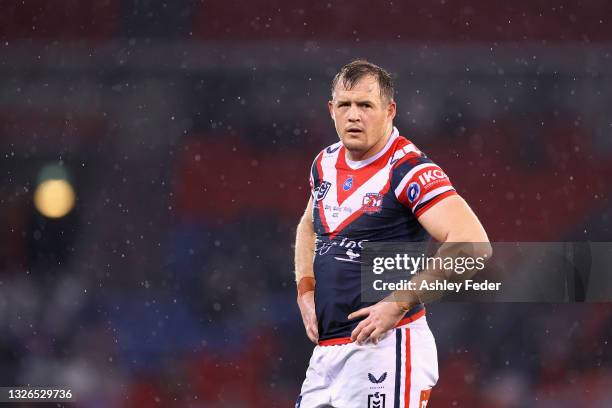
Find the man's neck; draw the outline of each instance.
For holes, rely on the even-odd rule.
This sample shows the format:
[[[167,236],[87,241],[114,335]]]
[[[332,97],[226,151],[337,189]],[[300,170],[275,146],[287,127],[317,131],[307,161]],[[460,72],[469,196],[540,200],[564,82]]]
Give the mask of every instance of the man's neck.
[[[391,125],[390,129],[387,129],[386,136],[380,139],[379,142],[366,151],[349,151],[347,148],[347,158],[352,161],[361,161],[366,160],[374,156],[380,152],[386,145],[390,138],[393,133],[393,125]]]

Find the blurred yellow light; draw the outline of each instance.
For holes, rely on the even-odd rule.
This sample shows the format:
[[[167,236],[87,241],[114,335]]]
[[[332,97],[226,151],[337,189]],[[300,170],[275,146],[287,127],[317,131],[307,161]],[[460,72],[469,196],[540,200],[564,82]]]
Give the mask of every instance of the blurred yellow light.
[[[73,208],[75,200],[75,194],[71,185],[65,180],[50,179],[39,184],[34,195],[34,202],[38,211],[45,216],[51,218],[59,218],[65,216]]]

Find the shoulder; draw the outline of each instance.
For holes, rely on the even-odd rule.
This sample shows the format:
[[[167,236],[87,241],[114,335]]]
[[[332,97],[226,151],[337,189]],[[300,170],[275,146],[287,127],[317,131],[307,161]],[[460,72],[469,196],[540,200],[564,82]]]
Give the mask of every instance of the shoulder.
[[[389,163],[393,168],[394,170],[411,163],[414,165],[418,164],[419,159],[427,159],[427,157],[421,150],[416,147],[416,145],[404,136],[398,136],[393,146],[393,153]]]
[[[337,153],[340,149],[342,147],[342,143],[343,142],[339,141],[326,147],[321,151],[317,157],[324,156],[333,155],[337,155]]]
[[[410,141],[405,138],[399,142],[395,153],[396,161],[392,166],[392,179],[391,186],[398,200],[412,210],[418,216],[439,200],[449,195],[456,194],[453,186],[445,172]]]
[[[339,141],[326,147],[319,152],[315,157],[312,165],[315,166],[324,158],[333,157],[337,157],[339,151],[342,146],[342,145],[341,141]]]
[[[393,157],[390,162],[392,175],[392,186],[397,187],[402,187],[416,179],[423,181],[425,179],[449,179],[445,172],[412,142],[404,137],[400,137]]]
[[[311,174],[318,176],[321,169],[323,165],[323,160],[332,158],[334,163],[342,146],[341,140],[337,142],[326,147],[319,152],[315,157],[311,165]]]

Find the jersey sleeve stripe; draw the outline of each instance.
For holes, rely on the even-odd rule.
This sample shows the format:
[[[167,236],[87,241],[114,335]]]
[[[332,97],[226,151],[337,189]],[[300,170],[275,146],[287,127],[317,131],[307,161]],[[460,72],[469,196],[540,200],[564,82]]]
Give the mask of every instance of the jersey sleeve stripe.
[[[399,197],[402,191],[406,185],[414,175],[417,172],[423,169],[431,167],[438,167],[436,164],[432,163],[425,163],[416,166],[409,171],[402,179],[398,185],[395,190],[395,193],[396,197]]]
[[[418,218],[431,208],[437,203],[443,200],[444,198],[455,195],[458,195],[454,189],[453,189],[438,195],[429,201],[421,205],[420,208],[416,208],[415,211],[415,216]]]
[[[425,204],[430,200],[434,198],[438,195],[448,191],[450,190],[454,190],[453,186],[448,183],[448,185],[442,186],[435,189],[429,192],[422,197],[414,206],[415,210],[420,204]]]

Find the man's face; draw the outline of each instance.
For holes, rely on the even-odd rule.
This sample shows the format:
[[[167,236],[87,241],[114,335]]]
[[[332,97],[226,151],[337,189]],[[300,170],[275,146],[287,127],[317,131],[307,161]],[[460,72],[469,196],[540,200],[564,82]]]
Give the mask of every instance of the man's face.
[[[393,119],[396,112],[396,105],[394,101],[387,101],[381,97],[378,81],[372,75],[361,78],[351,89],[345,89],[343,83],[339,81],[333,93],[333,100],[329,102],[328,106],[338,134],[343,144],[349,152],[358,157],[365,155],[375,147],[376,151],[383,146],[387,135],[391,132]]]

